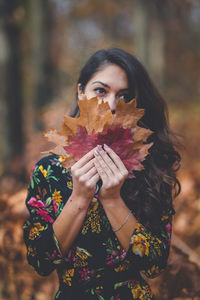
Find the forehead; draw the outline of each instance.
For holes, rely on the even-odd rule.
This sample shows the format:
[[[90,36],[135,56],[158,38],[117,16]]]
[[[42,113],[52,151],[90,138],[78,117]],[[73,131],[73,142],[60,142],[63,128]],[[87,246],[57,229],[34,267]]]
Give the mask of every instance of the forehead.
[[[103,66],[93,75],[94,76],[90,79],[89,83],[92,83],[96,81],[100,81],[109,85],[110,86],[118,84],[119,88],[123,89],[128,87],[128,83],[127,76],[124,70],[118,66],[113,64],[108,64]]]

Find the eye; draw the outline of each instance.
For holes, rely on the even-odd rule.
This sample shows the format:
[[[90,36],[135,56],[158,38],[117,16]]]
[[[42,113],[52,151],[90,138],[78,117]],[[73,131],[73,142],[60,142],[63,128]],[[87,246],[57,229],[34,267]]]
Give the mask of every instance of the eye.
[[[130,102],[131,98],[129,94],[123,94],[118,97],[123,100],[124,100],[125,104],[126,103]]]
[[[106,90],[104,88],[100,87],[99,88],[95,88],[94,90],[97,95],[100,96],[104,96],[106,94]]]

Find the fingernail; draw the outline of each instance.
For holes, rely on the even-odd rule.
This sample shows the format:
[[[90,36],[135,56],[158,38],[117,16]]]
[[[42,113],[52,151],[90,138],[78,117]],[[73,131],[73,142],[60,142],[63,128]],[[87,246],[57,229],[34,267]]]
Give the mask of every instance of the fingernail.
[[[104,143],[104,148],[108,149],[109,147],[105,144]]]
[[[101,145],[97,145],[97,147],[98,151],[102,151],[102,146]]]
[[[97,150],[95,148],[94,154],[97,156],[99,156],[99,154]]]

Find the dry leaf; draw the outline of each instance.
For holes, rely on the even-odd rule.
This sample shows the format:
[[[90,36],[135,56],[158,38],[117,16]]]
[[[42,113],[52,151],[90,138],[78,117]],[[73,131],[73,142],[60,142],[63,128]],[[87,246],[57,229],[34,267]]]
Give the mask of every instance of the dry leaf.
[[[89,100],[86,98],[78,102],[80,113],[80,117],[76,119],[65,115],[61,133],[55,130],[51,130],[45,134],[49,141],[55,143],[56,147],[48,152],[63,156],[63,166],[69,168],[77,161],[96,146],[106,144],[112,148],[121,159],[129,172],[129,178],[134,177],[133,171],[143,169],[143,165],[141,163],[148,154],[148,150],[152,145],[152,143],[149,144],[145,143],[147,139],[152,133],[153,131],[137,126],[137,123],[144,114],[144,110],[136,108],[136,100],[134,99],[128,103],[126,103],[122,100],[119,101],[117,105],[115,114],[113,115],[110,110],[108,103],[103,102],[99,103],[97,97],[96,97]]]

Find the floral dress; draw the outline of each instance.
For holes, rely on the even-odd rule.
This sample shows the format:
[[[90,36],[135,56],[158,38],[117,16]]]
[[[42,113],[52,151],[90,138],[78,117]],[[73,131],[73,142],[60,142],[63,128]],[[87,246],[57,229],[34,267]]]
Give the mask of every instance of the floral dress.
[[[128,251],[124,250],[112,229],[108,219],[102,206],[98,199],[99,186],[97,186],[96,193],[89,207],[82,226],[78,235],[74,241],[72,246],[63,257],[60,251],[57,239],[54,233],[52,224],[59,215],[72,192],[72,178],[70,170],[62,167],[62,158],[55,155],[51,155],[40,160],[32,169],[26,204],[30,213],[29,217],[24,224],[23,228],[24,232],[24,240],[27,247],[27,257],[28,261],[40,275],[46,276],[56,269],[59,279],[59,289],[56,294],[55,299],[60,300],[87,300],[94,299],[107,300],[154,299],[151,289],[145,280],[143,274],[150,278],[156,276],[166,267],[169,251],[171,232],[171,213],[162,216],[162,226],[158,235],[153,234],[138,222],[132,234]]]

